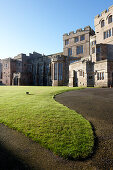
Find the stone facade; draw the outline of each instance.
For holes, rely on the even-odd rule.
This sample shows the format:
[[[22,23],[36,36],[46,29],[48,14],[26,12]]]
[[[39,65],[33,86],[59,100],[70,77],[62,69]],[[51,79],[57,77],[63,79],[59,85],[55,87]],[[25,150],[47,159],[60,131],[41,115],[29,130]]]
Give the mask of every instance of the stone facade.
[[[87,60],[84,54],[84,58],[86,61],[86,63],[90,63],[90,69],[89,71],[89,66],[85,67],[84,64],[87,65],[81,61],[80,62],[76,62],[72,64],[70,64],[69,69],[70,72],[69,83],[70,86],[89,86],[102,87],[106,87],[113,86],[113,6],[112,6],[107,10],[103,11],[101,14],[96,16],[94,21],[95,25],[95,35],[91,35],[90,33],[90,49],[89,60],[87,57]],[[79,75],[80,69],[84,72],[84,77],[81,78],[80,73]],[[75,79],[73,74],[75,71],[77,76]],[[75,83],[77,80],[78,84],[74,83],[75,80]],[[74,81],[71,80],[73,80],[74,78]]]
[[[77,62],[70,65],[69,70],[69,86],[71,87],[75,86],[79,86],[80,88],[80,86],[85,87],[83,86],[92,87],[94,84],[94,63],[90,61],[83,59],[84,60],[77,61]]]
[[[72,62],[80,60],[82,57],[86,56],[86,57],[90,55],[90,36],[95,34],[94,30],[89,26],[88,26],[83,29],[78,29],[75,33],[74,31],[69,33],[70,34],[64,34],[63,37],[63,52],[64,56],[68,56],[70,59],[70,63],[72,63]],[[74,58],[71,58],[72,57]]]
[[[11,58],[5,59],[2,60],[2,83],[6,85],[41,85],[39,86],[46,85],[51,85],[50,63],[50,59],[47,57],[42,55],[35,52],[33,54],[29,54],[29,56],[28,56],[25,54],[20,54],[12,59]]]
[[[2,61],[0,59],[0,86],[2,83]]]
[[[38,53],[34,52],[28,56],[25,54],[21,54],[13,58],[9,58],[0,60],[0,82],[5,85],[19,85],[52,86],[60,86],[67,85],[72,87],[75,86],[83,86],[94,87],[92,86],[99,87],[97,86],[104,87],[113,86],[113,5],[108,10],[104,10],[101,15],[97,15],[94,20],[95,32],[90,26],[86,26],[84,29],[80,29],[73,31],[68,34],[67,33],[63,35],[63,52],[49,55],[45,56]]]

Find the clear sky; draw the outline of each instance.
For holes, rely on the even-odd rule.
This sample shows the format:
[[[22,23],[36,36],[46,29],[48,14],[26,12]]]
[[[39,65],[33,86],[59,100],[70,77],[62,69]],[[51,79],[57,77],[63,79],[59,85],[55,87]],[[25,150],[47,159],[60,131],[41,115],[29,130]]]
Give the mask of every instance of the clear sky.
[[[34,51],[41,53],[45,55],[63,51],[63,46],[62,35],[65,33],[69,33],[70,31],[74,31],[79,28],[83,28],[89,24],[94,30],[94,17],[98,14],[100,14],[103,10],[108,9],[109,6],[113,5],[113,0],[0,0],[0,58],[13,57],[20,53],[24,53],[28,54]]]

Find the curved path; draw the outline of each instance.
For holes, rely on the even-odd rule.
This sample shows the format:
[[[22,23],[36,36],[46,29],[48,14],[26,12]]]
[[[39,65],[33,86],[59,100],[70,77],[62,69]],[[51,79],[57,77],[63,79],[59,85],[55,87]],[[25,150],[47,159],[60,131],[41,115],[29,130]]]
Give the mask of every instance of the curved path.
[[[72,109],[73,109],[80,113],[92,123],[95,129],[95,132],[98,138],[98,146],[95,153],[92,157],[87,160],[83,161],[76,161],[66,160],[55,155],[48,150],[41,147],[41,146],[24,135],[1,124],[0,125],[0,170],[30,170],[34,169],[39,170],[102,170],[113,170],[113,89],[85,89],[83,90],[73,91],[64,93],[56,96],[56,100]]]
[[[83,115],[85,118],[89,120],[94,128],[95,135],[97,136],[96,141],[96,145],[97,147],[94,155],[89,160],[84,162],[84,166],[88,168],[90,168],[90,167],[91,166],[96,169],[103,169],[108,170],[113,169],[113,88],[111,89],[104,88],[98,89],[91,88],[87,89],[68,92],[66,92],[57,96],[56,95],[56,100],[65,105],[71,109],[75,110],[79,113]],[[89,166],[89,162],[90,164],[90,166]]]

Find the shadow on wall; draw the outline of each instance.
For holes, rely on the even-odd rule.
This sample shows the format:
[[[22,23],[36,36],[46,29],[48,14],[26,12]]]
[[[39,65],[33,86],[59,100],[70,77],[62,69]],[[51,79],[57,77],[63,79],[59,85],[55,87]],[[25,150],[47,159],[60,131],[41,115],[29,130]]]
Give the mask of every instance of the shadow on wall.
[[[97,44],[96,47],[96,60],[99,61],[107,59],[109,60],[113,60],[113,45],[111,44]]]

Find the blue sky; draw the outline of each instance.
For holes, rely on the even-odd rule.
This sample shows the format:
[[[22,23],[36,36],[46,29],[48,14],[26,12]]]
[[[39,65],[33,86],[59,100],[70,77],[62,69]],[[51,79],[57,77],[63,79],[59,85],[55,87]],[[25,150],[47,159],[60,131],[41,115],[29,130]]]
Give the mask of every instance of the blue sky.
[[[94,30],[94,17],[113,4],[113,0],[55,0],[0,0],[0,58],[13,57],[20,53],[24,53],[28,54],[34,51],[45,54],[45,55],[63,51],[63,46],[62,35],[71,31],[74,31],[79,28],[83,28],[89,24]]]

